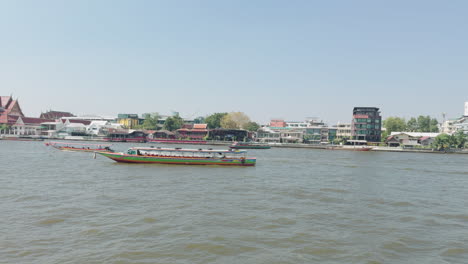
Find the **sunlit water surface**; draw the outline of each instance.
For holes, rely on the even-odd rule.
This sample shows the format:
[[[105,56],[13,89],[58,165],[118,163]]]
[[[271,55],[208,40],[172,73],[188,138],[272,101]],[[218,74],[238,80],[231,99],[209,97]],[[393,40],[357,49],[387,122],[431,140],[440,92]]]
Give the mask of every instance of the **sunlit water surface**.
[[[252,168],[167,165],[141,165],[119,164],[100,156],[94,159],[91,153],[62,152],[46,146],[41,142],[22,142],[0,141],[0,263],[287,263],[468,263],[468,155],[388,153],[291,149],[251,150],[248,155],[258,157],[257,166]],[[133,145],[113,144],[120,152]]]

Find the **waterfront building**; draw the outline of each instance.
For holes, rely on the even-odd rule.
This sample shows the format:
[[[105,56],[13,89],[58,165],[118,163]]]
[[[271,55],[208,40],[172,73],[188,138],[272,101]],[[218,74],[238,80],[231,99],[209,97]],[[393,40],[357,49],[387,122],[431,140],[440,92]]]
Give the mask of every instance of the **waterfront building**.
[[[108,129],[108,134],[104,139],[104,140],[114,142],[146,142],[147,140],[147,136],[144,132],[139,130],[125,129]]]
[[[273,131],[271,128],[267,127],[261,127],[257,132],[256,141],[263,143],[280,143],[280,132],[276,131]]]
[[[117,123],[113,123],[109,121],[103,120],[95,120],[90,122],[90,124],[86,127],[87,133],[88,135],[95,136],[104,136],[108,134],[108,130],[111,129],[121,129],[123,128],[121,124]]]
[[[465,101],[464,115],[464,117],[468,117],[468,100],[466,103]]]
[[[124,127],[129,129],[133,129],[134,128],[140,124],[140,120],[137,114],[118,114],[117,122],[123,126]]]
[[[195,124],[191,125],[183,125],[186,126],[180,129],[176,130],[177,137],[182,139],[195,140],[200,140],[205,139],[208,135],[208,133],[207,124]]]
[[[306,128],[310,126],[310,124],[306,121],[286,121],[285,124],[286,122],[286,127],[295,128]]]
[[[463,131],[463,133],[468,134],[468,102],[465,102],[464,115],[461,117],[453,119],[446,120],[442,125],[440,130],[444,133],[451,134],[452,134],[458,131]]]
[[[370,142],[380,142],[381,138],[381,117],[380,113],[379,108],[375,107],[354,107],[353,112],[353,116],[351,128],[351,135],[353,140],[356,140]]]
[[[324,127],[310,127],[305,129],[303,137],[305,142],[307,143],[314,144],[323,144],[328,143],[328,128]]]
[[[304,134],[303,137],[304,139],[304,143],[315,144],[328,144],[333,142],[337,137],[337,127],[317,126],[315,127],[309,127],[304,130]]]
[[[392,132],[391,134],[385,141],[386,144],[391,147],[395,147],[402,146],[407,147],[426,146],[430,146],[434,141],[437,136],[442,133],[437,133],[415,132]]]
[[[269,124],[269,127],[286,127],[286,122],[284,120],[278,119],[273,119],[275,120],[271,120]]]
[[[148,138],[151,139],[176,139],[176,133],[168,130],[156,130],[156,131],[148,133]]]
[[[13,100],[13,96],[0,96],[0,124],[12,125],[16,123],[18,117],[24,117],[24,115],[19,104],[18,100]]]
[[[228,141],[245,141],[249,138],[249,134],[247,130],[239,129],[230,129],[216,128],[218,129],[213,129],[209,130],[209,132],[208,137],[213,140]]]
[[[349,123],[338,123],[336,126],[337,131],[336,136],[336,138],[341,139],[351,139],[351,124]]]
[[[303,143],[304,139],[304,133],[305,129],[298,128],[300,129],[294,128],[287,128],[279,131],[280,133],[280,139],[282,143]]]
[[[50,110],[45,113],[41,113],[39,118],[48,119],[59,119],[69,117],[73,117],[75,116],[71,113],[67,112],[57,111]]]
[[[15,123],[10,125],[10,128],[8,133],[15,135],[22,136],[40,136],[41,132],[43,128],[42,123],[46,122],[50,122],[54,120],[38,118],[22,117],[18,117],[15,122]]]

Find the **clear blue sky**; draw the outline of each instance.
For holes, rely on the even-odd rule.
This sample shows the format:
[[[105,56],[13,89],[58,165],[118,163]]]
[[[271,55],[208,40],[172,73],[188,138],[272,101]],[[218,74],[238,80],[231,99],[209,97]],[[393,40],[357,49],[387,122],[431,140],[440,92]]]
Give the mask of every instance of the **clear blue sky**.
[[[0,0],[0,94],[18,97],[25,113],[34,116],[47,109],[70,111],[77,114],[105,114],[179,111],[184,116],[198,116],[218,112],[242,111],[261,123],[273,118],[301,120],[308,116],[317,116],[331,123],[350,120],[353,106],[379,106],[384,117],[397,116],[432,115],[439,119],[443,111],[453,118],[463,114],[463,103],[468,100],[468,1],[397,0],[393,1],[275,1],[271,0],[209,1],[144,1],[88,0],[72,1]]]

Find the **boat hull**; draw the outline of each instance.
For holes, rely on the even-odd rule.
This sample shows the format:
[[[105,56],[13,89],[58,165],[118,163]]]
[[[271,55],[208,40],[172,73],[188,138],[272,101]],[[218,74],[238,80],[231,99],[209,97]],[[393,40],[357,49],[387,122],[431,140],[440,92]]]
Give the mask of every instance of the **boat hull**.
[[[104,149],[88,149],[76,148],[66,147],[62,147],[52,146],[55,148],[59,150],[65,151],[78,152],[110,152]]]
[[[230,148],[235,149],[269,149],[272,147],[270,146],[230,146]]]
[[[100,152],[98,153],[117,162],[126,163],[151,164],[164,164],[187,165],[210,165],[233,166],[255,166],[256,162],[255,158],[214,158],[206,158],[184,157],[159,157],[143,155],[133,155],[118,153],[112,153]]]

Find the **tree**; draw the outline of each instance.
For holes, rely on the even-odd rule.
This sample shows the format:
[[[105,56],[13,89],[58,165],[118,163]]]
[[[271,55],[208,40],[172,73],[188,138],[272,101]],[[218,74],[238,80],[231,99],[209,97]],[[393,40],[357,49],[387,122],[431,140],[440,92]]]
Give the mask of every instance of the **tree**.
[[[385,141],[388,137],[389,135],[387,131],[385,130],[386,131],[381,131],[381,142],[385,142]]]
[[[407,130],[411,132],[439,132],[438,122],[437,119],[426,116],[421,115],[416,118],[412,118],[408,120],[407,125]]]
[[[438,135],[435,139],[432,145],[432,146],[438,150],[445,150],[453,148],[464,148],[467,141],[467,135],[464,134],[463,131],[459,131],[452,135],[444,134],[442,134]]]
[[[424,116],[420,115],[417,119],[418,123],[418,132],[430,132],[430,121],[431,121],[429,116]]]
[[[399,131],[397,132],[406,131],[406,122],[404,118],[396,117],[389,117],[385,120],[384,120],[383,124],[386,129],[387,134],[390,135],[391,133],[392,132]]]
[[[249,131],[253,131],[253,132],[257,131],[260,127],[261,126],[257,123],[252,121],[250,122],[249,122],[245,125],[245,129]]]
[[[200,116],[200,117],[195,118],[194,121],[195,124],[200,124],[205,123],[205,118]]]
[[[231,116],[228,114],[229,115],[225,115],[221,120],[221,122],[220,124],[222,128],[229,129],[238,129],[240,128],[237,123],[233,120]]]
[[[447,134],[441,134],[437,136],[432,144],[433,147],[438,150],[445,150],[450,148],[451,146],[451,136]]]
[[[221,121],[221,127],[225,128],[234,129],[245,129],[246,125],[250,122],[250,118],[245,114],[242,112],[232,112],[223,117]]]
[[[215,113],[205,118],[205,122],[206,122],[209,129],[221,128],[221,121],[223,117],[227,115],[227,113]]]
[[[464,148],[467,142],[467,139],[468,135],[464,134],[465,133],[461,130],[460,130],[453,134],[454,140],[454,142],[457,148]]]
[[[152,130],[157,130],[158,128],[159,113],[151,113],[151,114],[147,114],[143,123],[139,128],[143,129]]]
[[[418,131],[418,123],[416,119],[416,118],[413,117],[409,119],[407,123],[407,130],[410,132],[414,132]]]
[[[428,132],[439,132],[439,124],[437,120],[438,119],[432,118],[430,121],[430,125],[429,129],[430,131]]]
[[[181,128],[184,123],[183,119],[179,116],[173,116],[167,118],[164,124],[164,129],[171,131],[177,130],[177,129]]]

